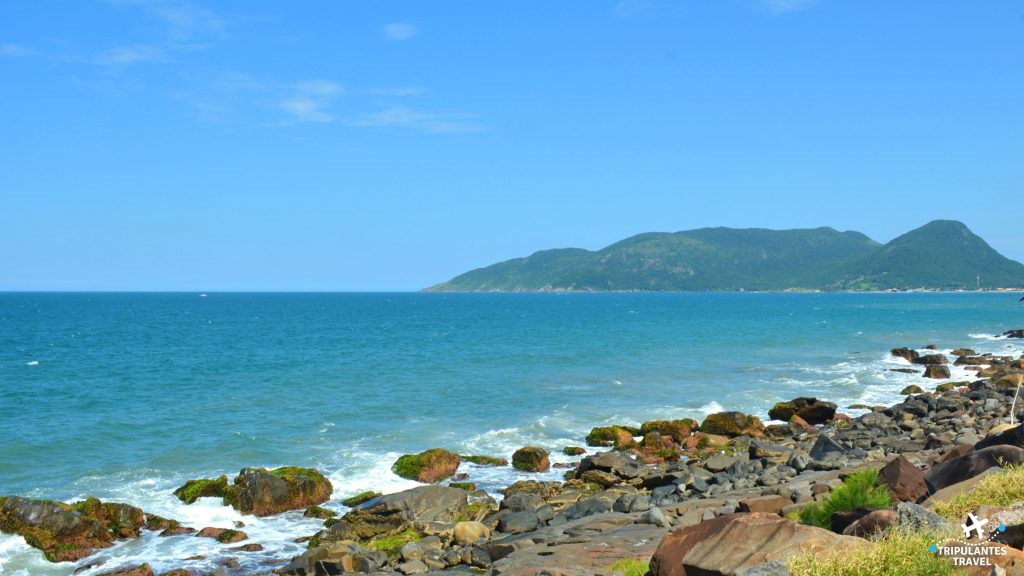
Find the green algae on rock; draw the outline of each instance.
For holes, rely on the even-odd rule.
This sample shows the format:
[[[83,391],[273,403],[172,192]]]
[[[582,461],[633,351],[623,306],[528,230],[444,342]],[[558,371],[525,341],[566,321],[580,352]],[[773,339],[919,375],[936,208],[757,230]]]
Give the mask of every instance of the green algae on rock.
[[[416,454],[407,454],[398,458],[392,467],[392,471],[400,477],[425,483],[434,483],[453,475],[460,463],[461,459],[459,455],[440,448],[435,448]]]
[[[318,471],[312,468],[283,467],[271,470],[260,468],[243,468],[235,478],[233,485],[228,485],[226,475],[215,479],[190,480],[173,492],[185,504],[191,504],[201,497],[221,497],[224,504],[233,507],[242,513],[267,516],[294,509],[302,509],[323,503],[330,498],[333,488],[329,480]]]
[[[515,469],[530,472],[545,472],[550,468],[550,464],[547,451],[540,447],[527,446],[516,451],[513,455],[512,460],[512,464]]]

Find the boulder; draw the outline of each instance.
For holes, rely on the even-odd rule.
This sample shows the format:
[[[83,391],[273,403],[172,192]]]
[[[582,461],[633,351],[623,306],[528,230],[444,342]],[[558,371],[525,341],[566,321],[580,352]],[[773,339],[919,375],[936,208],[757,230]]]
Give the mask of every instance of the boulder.
[[[917,385],[909,385],[902,389],[900,393],[901,395],[918,394],[923,393],[923,389]]]
[[[927,354],[925,355],[921,355],[911,361],[915,364],[924,365],[943,365],[948,364],[948,358],[942,354]]]
[[[458,468],[461,460],[459,455],[440,448],[435,448],[416,454],[407,454],[398,458],[392,467],[392,471],[400,477],[424,483],[435,483],[452,476]]]
[[[481,541],[487,541],[490,537],[490,530],[483,524],[479,522],[469,521],[464,521],[456,523],[453,534],[453,539],[455,543],[461,546],[469,546]]]
[[[562,452],[564,455],[573,456],[585,455],[586,451],[584,448],[576,446],[567,446],[563,448]]]
[[[830,456],[841,456],[847,453],[847,449],[840,445],[829,435],[823,433],[820,434],[809,452],[809,457],[815,460],[823,460]]]
[[[799,397],[790,401],[776,403],[769,413],[770,419],[788,422],[794,416],[798,416],[811,425],[826,423],[834,417],[837,407],[835,403],[820,401],[812,397]]]
[[[1003,337],[1008,338],[1024,338],[1024,329],[1014,329],[1006,331],[1002,335]]]
[[[990,435],[975,444],[975,450],[998,445],[1009,445],[1024,448],[1024,425],[1018,425],[1018,426]]]
[[[635,444],[634,435],[632,431],[620,426],[609,426],[605,427],[597,427],[593,428],[586,438],[586,445],[596,447],[612,447],[616,449],[625,449],[631,447]]]
[[[512,455],[512,464],[515,469],[530,472],[546,472],[550,467],[548,452],[542,448],[536,447],[528,446],[519,449]]]
[[[891,510],[874,510],[848,526],[843,530],[842,534],[846,536],[851,536],[869,539],[875,538],[887,532],[896,520],[897,511]]]
[[[228,544],[246,540],[249,536],[244,532],[239,530],[211,527],[205,527],[198,532],[195,536],[200,537],[212,538],[223,544]]]
[[[233,482],[237,493],[237,500],[230,503],[241,513],[259,516],[268,516],[291,510],[302,509],[325,502],[330,498],[333,488],[329,480],[313,468],[283,467],[271,470],[251,468],[242,469]]]
[[[352,542],[333,542],[322,545],[312,546],[303,554],[293,558],[291,562],[284,568],[274,572],[287,575],[306,576],[333,574],[339,574],[351,572],[374,572],[380,570],[387,561],[387,554],[382,551],[373,551],[367,550]]]
[[[317,533],[311,541],[311,547],[332,542],[368,540],[379,536],[399,533],[410,528],[422,527],[432,522],[453,522],[466,518],[468,509],[467,492],[458,488],[434,485],[429,485],[383,496],[350,511],[328,528]]]
[[[47,559],[52,562],[75,561],[90,555],[97,550],[111,546],[117,538],[136,538],[145,524],[145,514],[139,509],[125,504],[103,503],[93,497],[73,505],[47,500],[33,500],[15,496],[0,497],[0,532],[21,535],[29,545],[42,551]]]
[[[694,419],[684,418],[685,419],[667,420],[659,420],[644,422],[640,429],[641,435],[646,436],[653,432],[663,435],[671,436],[673,441],[680,444],[684,442],[698,428],[698,424]]]
[[[186,504],[191,504],[201,497],[213,497],[224,498],[231,489],[228,483],[228,479],[225,474],[216,479],[205,479],[189,480],[182,486],[176,489],[173,493],[179,500]]]
[[[710,576],[723,575],[736,575],[765,563],[804,553],[827,554],[844,547],[866,545],[862,539],[838,535],[824,529],[796,524],[775,514],[751,513],[737,513],[718,517],[695,525],[677,529],[663,537],[650,562],[651,573],[655,576],[682,576],[697,574]]]
[[[909,362],[913,362],[918,359],[919,353],[915,350],[910,349],[905,347],[895,348],[891,350],[891,355],[905,359]]]
[[[996,445],[973,451],[934,466],[926,476],[925,480],[929,487],[929,491],[933,492],[971,478],[992,467],[1024,463],[1024,449],[1008,445]]]
[[[894,500],[901,502],[921,502],[929,493],[925,480],[925,473],[915,466],[908,460],[901,454],[879,470],[878,482],[887,486]]]
[[[898,530],[909,532],[924,532],[938,534],[947,534],[957,532],[952,523],[943,517],[932,512],[919,505],[907,502],[897,504],[895,525]]]
[[[924,377],[935,379],[946,379],[951,377],[950,367],[944,365],[930,364],[925,367]]]
[[[746,415],[740,412],[731,411],[717,413],[708,415],[700,427],[701,432],[708,434],[716,434],[731,437],[746,435],[753,437],[764,436],[764,424],[756,417]]]

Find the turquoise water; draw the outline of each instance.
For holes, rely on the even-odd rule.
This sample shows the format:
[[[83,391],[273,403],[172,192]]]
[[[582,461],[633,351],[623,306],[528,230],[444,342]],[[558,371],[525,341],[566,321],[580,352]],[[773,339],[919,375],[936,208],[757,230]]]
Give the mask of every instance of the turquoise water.
[[[523,444],[538,444],[555,451],[567,444],[578,444],[592,425],[681,416],[700,417],[714,410],[735,409],[765,416],[773,401],[814,394],[845,404],[894,402],[903,386],[923,379],[887,370],[898,365],[886,352],[893,346],[973,347],[979,350],[1022,353],[1022,342],[992,338],[1006,329],[1024,326],[1024,306],[1011,294],[217,294],[204,297],[197,294],[0,294],[0,493],[69,500],[90,495],[129,502],[199,527],[243,519],[251,536],[268,550],[245,561],[252,565],[289,557],[301,548],[289,540],[315,531],[317,524],[293,514],[265,520],[242,517],[212,501],[184,507],[169,492],[187,478],[232,473],[244,466],[312,465],[329,473],[339,499],[364,489],[398,490],[412,484],[392,476],[388,466],[399,454],[433,447],[506,456]],[[161,539],[149,537],[102,553],[109,565],[129,558],[171,567],[172,559],[208,553],[207,568],[217,561],[219,548],[188,537]],[[69,575],[73,565],[50,566],[17,538],[0,535],[0,573]],[[517,478],[513,471],[466,468],[472,478],[490,491]]]

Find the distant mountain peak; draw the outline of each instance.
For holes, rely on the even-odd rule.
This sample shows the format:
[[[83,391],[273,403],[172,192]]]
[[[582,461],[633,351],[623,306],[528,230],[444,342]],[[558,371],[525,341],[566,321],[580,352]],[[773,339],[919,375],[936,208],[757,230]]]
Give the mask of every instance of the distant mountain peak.
[[[527,257],[509,260],[462,274],[427,290],[438,291],[667,291],[814,290],[962,289],[1024,286],[1024,265],[1002,256],[957,220],[934,220],[883,245],[856,231],[840,232],[830,227],[788,230],[715,228],[703,228],[672,233],[651,232],[635,235],[596,251],[575,248],[543,250]]]

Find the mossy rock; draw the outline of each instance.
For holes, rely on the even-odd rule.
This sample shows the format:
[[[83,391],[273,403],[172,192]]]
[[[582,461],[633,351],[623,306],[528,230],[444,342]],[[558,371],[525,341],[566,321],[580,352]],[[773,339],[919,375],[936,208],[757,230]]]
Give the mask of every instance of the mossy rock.
[[[461,456],[461,459],[471,463],[483,466],[493,466],[498,467],[507,466],[509,463],[507,459],[499,457],[483,455],[468,455],[464,456]]]
[[[665,420],[657,420],[645,422],[640,427],[640,435],[645,437],[652,432],[662,435],[666,435],[671,436],[674,442],[681,444],[697,430],[699,426],[698,422],[692,419],[684,418],[685,419]]]
[[[468,491],[474,491],[478,488],[474,482],[451,482],[447,485],[454,488],[459,488]]]
[[[515,469],[530,472],[545,472],[550,468],[550,464],[547,451],[542,448],[536,447],[528,446],[520,449],[515,452],[512,457],[512,464]]]
[[[708,415],[700,426],[700,430],[707,434],[714,434],[732,437],[747,435],[754,437],[764,436],[764,426],[758,418],[734,411],[714,413]]]
[[[375,498],[382,496],[382,493],[373,491],[367,491],[342,500],[342,504],[348,507],[352,507],[353,508]]]
[[[917,385],[908,385],[902,390],[901,390],[900,394],[903,395],[918,394],[923,393],[923,389]]]
[[[454,474],[460,463],[461,459],[459,455],[440,448],[434,448],[415,455],[404,455],[398,458],[392,467],[392,471],[400,477],[425,483],[436,483]]]
[[[575,446],[567,446],[563,448],[562,453],[569,456],[578,456],[586,454],[586,450],[584,448]]]
[[[122,568],[114,571],[101,573],[99,576],[154,576],[154,573],[148,564],[143,564],[129,568]]]
[[[397,534],[375,538],[360,544],[365,548],[384,552],[389,556],[397,556],[405,544],[421,540],[424,536],[419,532],[413,529],[409,529]]]
[[[313,505],[306,509],[303,514],[304,517],[320,519],[329,519],[335,517],[337,513],[317,505]]]
[[[625,449],[631,447],[635,444],[634,436],[640,434],[634,434],[631,429],[621,426],[615,426],[597,427],[593,428],[586,438],[586,445],[594,447],[612,447],[616,449]]]
[[[173,492],[176,497],[185,504],[193,504],[198,498],[205,497],[218,497],[223,498],[228,487],[228,479],[225,474],[216,479],[204,479],[190,480]]]
[[[304,509],[310,506],[321,504],[329,499],[333,491],[333,487],[328,479],[318,471],[312,468],[282,467],[271,470],[250,468],[244,468],[234,480],[234,485],[224,490],[224,503],[235,507],[240,513],[261,516],[277,514],[289,510]]]
[[[946,383],[940,384],[935,387],[935,392],[942,393],[950,391],[959,386],[963,386],[968,383],[962,382],[948,382]]]
[[[0,532],[21,535],[27,544],[42,551],[47,560],[54,562],[73,562],[90,555],[97,550],[111,546],[116,539],[131,536],[138,533],[144,522],[144,515],[140,509],[123,504],[103,503],[93,497],[74,506],[60,502],[45,500],[35,500],[11,496],[0,499]]]

